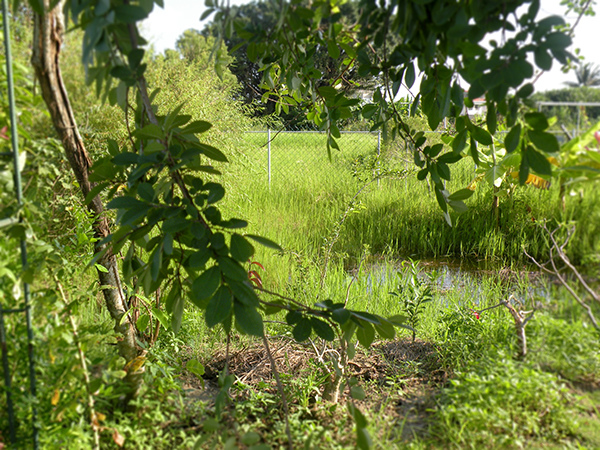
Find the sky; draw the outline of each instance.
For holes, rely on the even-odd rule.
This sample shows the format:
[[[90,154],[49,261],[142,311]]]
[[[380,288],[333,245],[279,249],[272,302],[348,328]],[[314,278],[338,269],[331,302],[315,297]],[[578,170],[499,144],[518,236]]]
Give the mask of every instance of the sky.
[[[200,30],[205,26],[199,19],[205,9],[204,0],[164,0],[165,8],[156,7],[150,16],[142,25],[144,35],[154,47],[156,51],[161,52],[169,48],[173,49],[178,38],[184,31],[191,28]],[[598,13],[596,17],[583,17],[575,31],[574,44],[570,51],[580,48],[580,54],[585,57],[585,62],[590,62],[600,67],[600,51],[598,47],[600,42],[600,4],[596,4],[595,8]],[[575,74],[571,72],[567,74],[562,73],[559,63],[555,62],[551,70],[543,74],[535,84],[536,91],[541,91],[564,88],[566,81],[576,81]],[[564,16],[565,7],[560,5],[560,0],[541,0],[539,19],[551,15],[558,15],[565,18],[568,23],[574,23],[577,17],[572,13],[568,16]],[[242,4],[248,2],[243,0],[232,0],[232,4]],[[211,21],[209,17],[205,22]]]

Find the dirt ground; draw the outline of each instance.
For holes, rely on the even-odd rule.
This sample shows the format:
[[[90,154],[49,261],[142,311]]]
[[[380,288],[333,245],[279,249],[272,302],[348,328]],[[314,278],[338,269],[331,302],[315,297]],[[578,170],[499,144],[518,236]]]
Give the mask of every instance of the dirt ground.
[[[402,424],[398,428],[399,439],[407,440],[426,432],[428,411],[432,407],[436,391],[444,384],[448,376],[440,365],[436,350],[430,343],[408,338],[376,343],[368,351],[358,347],[355,356],[348,363],[349,376],[357,378],[368,394],[364,400],[358,402],[363,411],[382,417],[387,421]],[[231,350],[227,357],[225,349],[218,351],[208,361],[202,361],[205,367],[205,374],[202,380],[187,371],[182,374],[183,387],[187,402],[203,401],[211,405],[219,391],[217,380],[228,359],[229,373],[234,374],[238,381],[254,390],[266,389],[274,393],[278,390],[272,373],[270,360],[262,343],[257,341]],[[337,353],[317,342],[300,344],[289,338],[274,337],[269,339],[269,347],[280,373],[293,377],[302,377],[314,369],[332,365],[325,363],[329,355]],[[346,402],[347,390],[339,398],[340,403]],[[322,368],[325,378],[328,373]]]

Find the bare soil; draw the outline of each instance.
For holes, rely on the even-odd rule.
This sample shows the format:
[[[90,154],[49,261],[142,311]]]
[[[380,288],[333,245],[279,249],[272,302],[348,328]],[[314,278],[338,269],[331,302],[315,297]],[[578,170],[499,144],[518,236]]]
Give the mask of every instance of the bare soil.
[[[436,392],[446,382],[448,375],[441,366],[434,345],[423,341],[406,338],[376,343],[369,349],[357,348],[355,356],[348,364],[349,375],[358,378],[367,393],[367,397],[358,403],[362,410],[392,430],[385,433],[392,433],[395,439],[406,441],[417,435],[426,435],[428,412],[433,406]],[[202,380],[187,371],[182,374],[184,392],[188,403],[205,402],[211,407],[219,390],[217,380],[227,361],[229,373],[234,374],[239,382],[251,389],[278,392],[271,368],[270,360],[262,343],[257,341],[231,350],[229,356],[223,348],[213,354],[210,360],[204,361],[205,374]],[[320,370],[327,376],[327,356],[335,352],[319,343],[300,344],[289,338],[271,337],[268,343],[279,372],[295,378],[305,376],[309,371]],[[320,415],[318,409],[324,402],[321,396],[313,405],[315,415]],[[340,397],[340,404],[349,399],[347,389]],[[287,398],[293,407],[294,399]]]

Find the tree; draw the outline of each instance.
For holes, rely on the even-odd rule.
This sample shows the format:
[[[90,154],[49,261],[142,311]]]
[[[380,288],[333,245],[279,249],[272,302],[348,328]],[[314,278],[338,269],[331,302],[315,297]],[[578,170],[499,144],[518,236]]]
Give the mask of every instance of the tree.
[[[589,63],[581,64],[576,70],[575,68],[575,73],[577,80],[576,82],[570,81],[564,83],[570,87],[591,87],[600,86],[600,68],[588,62]]]
[[[223,41],[235,61],[229,66],[242,87],[241,96],[247,104],[254,106],[256,116],[267,116],[276,113],[287,122],[300,122],[304,120],[304,105],[287,104],[291,112],[282,111],[277,106],[277,99],[281,97],[281,91],[274,92],[268,88],[268,80],[263,80],[260,65],[253,61],[256,42],[270,40],[270,30],[278,23],[280,15],[280,5],[276,2],[252,2],[232,8],[231,14],[236,18],[236,25],[233,33]],[[344,63],[345,53],[330,49],[325,45],[316,45],[309,56],[307,64],[319,79],[319,85],[328,85],[339,75],[339,88],[353,96],[357,89],[372,91],[378,80],[369,74],[358,75],[359,64],[351,65],[341,75],[338,68]],[[339,12],[329,17],[322,17],[321,32],[326,34],[342,28],[342,24],[350,29],[357,23],[359,16],[359,1],[353,0],[339,5]],[[202,31],[203,35],[221,36],[218,24],[210,22]],[[391,35],[388,39],[391,45],[399,39]],[[244,39],[249,36],[254,36],[251,42]],[[293,76],[287,83],[293,83]],[[279,106],[287,103],[283,102]]]
[[[120,274],[115,255],[103,240],[110,235],[110,227],[104,212],[104,207],[93,182],[89,181],[92,163],[79,133],[69,99],[63,83],[61,69],[58,63],[64,29],[62,16],[58,8],[50,9],[47,1],[42,7],[45,11],[36,14],[32,63],[41,88],[43,98],[47,106],[56,130],[62,142],[68,159],[88,208],[95,215],[94,232],[98,239],[97,252],[103,252],[99,262],[98,275],[101,286],[106,286],[103,291],[107,308],[115,322],[115,331],[122,337],[119,341],[119,353],[129,363],[142,354],[137,344],[135,326],[128,316],[124,318],[127,312],[126,300],[122,287]],[[130,387],[130,392],[133,397],[139,388],[141,380],[141,371],[129,371],[126,380]]]

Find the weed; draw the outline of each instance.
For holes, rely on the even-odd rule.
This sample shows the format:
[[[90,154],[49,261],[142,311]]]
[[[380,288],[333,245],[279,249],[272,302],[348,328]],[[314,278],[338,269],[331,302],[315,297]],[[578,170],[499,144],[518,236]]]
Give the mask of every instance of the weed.
[[[412,329],[412,340],[415,341],[416,337],[416,328],[420,321],[421,316],[425,313],[425,304],[433,300],[431,286],[435,284],[437,273],[431,272],[427,274],[428,281],[422,281],[418,263],[410,259],[407,263],[405,260],[402,264],[403,271],[399,272],[398,276],[400,283],[395,291],[389,294],[399,297],[402,308],[407,318],[407,323]]]

